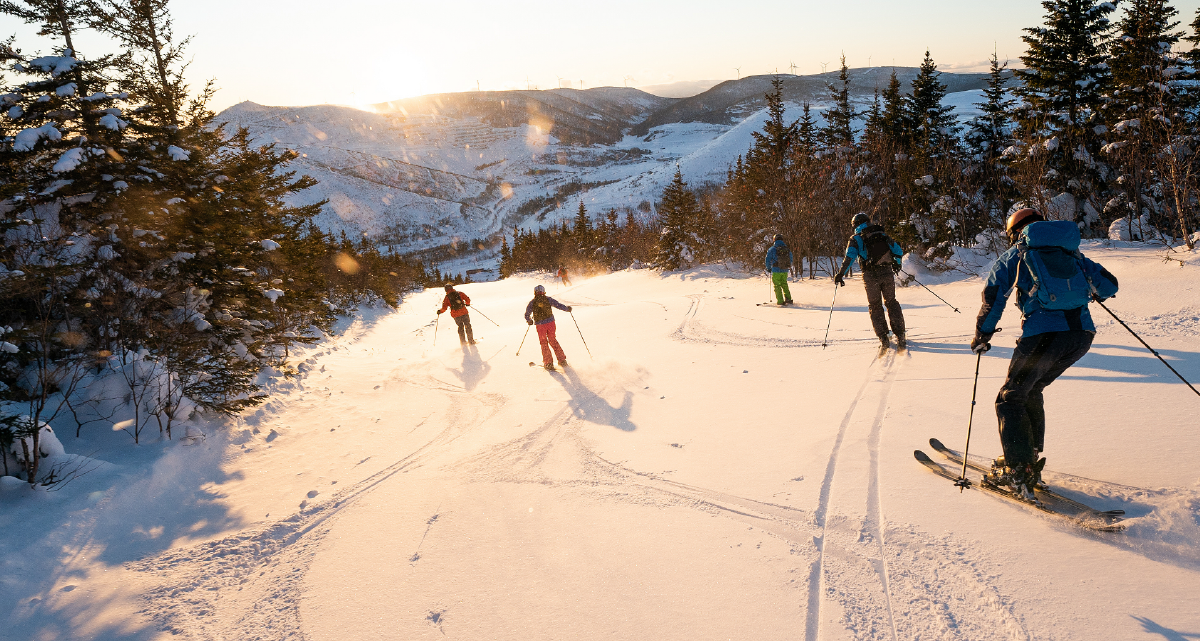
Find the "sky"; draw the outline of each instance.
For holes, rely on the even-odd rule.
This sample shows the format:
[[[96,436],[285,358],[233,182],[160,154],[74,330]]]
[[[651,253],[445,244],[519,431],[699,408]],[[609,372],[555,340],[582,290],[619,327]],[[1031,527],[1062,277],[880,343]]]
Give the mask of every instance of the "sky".
[[[984,71],[993,52],[1015,64],[1024,50],[1021,29],[1041,23],[1043,11],[1039,0],[911,0],[905,3],[892,0],[746,0],[736,3],[707,0],[607,0],[603,3],[535,0],[449,0],[434,2],[391,2],[352,0],[178,0],[172,4],[176,34],[192,34],[189,76],[195,86],[212,77],[220,88],[213,105],[217,110],[244,100],[283,106],[331,103],[358,106],[430,93],[556,87],[645,86],[773,73],[810,74],[836,68],[843,53],[849,66],[917,66],[928,49],[942,71]],[[0,19],[0,38],[16,32],[24,51],[49,50],[54,45],[8,16]],[[1185,25],[1194,19],[1200,0],[1181,0],[1174,3]],[[97,38],[80,38],[79,47],[84,54],[107,47]]]

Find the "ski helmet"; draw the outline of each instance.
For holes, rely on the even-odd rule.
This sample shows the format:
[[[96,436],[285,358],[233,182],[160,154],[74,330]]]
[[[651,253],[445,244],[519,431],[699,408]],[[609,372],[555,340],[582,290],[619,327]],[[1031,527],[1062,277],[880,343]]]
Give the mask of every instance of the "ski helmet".
[[[1015,242],[1024,227],[1031,223],[1039,221],[1044,221],[1045,217],[1034,209],[1030,208],[1024,208],[1015,212],[1008,217],[1006,225],[1006,233],[1011,243]]]
[[[780,234],[775,234],[773,238],[773,241],[782,241],[783,239],[782,235]]]
[[[444,290],[448,292],[454,290],[454,287],[452,283],[446,283],[444,286]]]
[[[545,287],[542,285],[537,285],[534,289],[534,291],[535,295],[544,294],[546,293]]]
[[[857,227],[862,224],[870,223],[870,217],[866,214],[861,212],[854,215],[852,219],[852,227]]]

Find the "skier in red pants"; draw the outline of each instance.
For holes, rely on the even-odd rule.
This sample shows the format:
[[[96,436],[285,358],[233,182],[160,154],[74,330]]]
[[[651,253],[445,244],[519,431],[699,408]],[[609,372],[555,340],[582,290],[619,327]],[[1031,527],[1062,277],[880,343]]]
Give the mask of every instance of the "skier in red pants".
[[[538,284],[534,291],[534,298],[529,302],[524,316],[528,324],[536,326],[545,370],[555,371],[551,349],[558,360],[559,366],[564,368],[567,364],[565,355],[556,337],[556,325],[553,313],[553,307],[564,311],[571,312],[573,307],[563,305],[547,295],[544,286]]]

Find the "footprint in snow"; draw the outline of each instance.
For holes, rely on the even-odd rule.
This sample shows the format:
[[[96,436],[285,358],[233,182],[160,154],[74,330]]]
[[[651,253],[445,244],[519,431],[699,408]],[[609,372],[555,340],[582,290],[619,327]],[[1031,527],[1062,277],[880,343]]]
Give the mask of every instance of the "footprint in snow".
[[[320,493],[316,490],[312,490],[307,493],[307,497],[310,499],[315,498]]]

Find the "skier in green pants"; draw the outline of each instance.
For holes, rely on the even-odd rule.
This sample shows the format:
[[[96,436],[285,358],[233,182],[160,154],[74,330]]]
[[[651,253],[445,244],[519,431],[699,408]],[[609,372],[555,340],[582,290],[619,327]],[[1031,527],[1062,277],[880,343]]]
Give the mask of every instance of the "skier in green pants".
[[[782,306],[792,304],[792,298],[787,280],[788,274],[792,261],[791,251],[783,240],[782,235],[776,234],[773,239],[774,243],[766,254],[766,268],[771,272],[774,291],[778,305]]]

